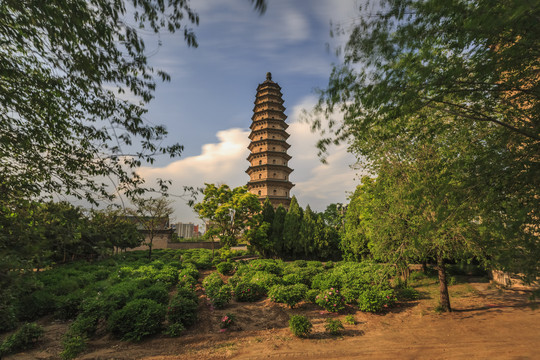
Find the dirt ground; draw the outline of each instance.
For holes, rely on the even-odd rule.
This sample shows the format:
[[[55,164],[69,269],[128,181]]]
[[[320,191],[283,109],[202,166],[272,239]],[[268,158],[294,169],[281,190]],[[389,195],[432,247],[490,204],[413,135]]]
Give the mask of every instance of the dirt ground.
[[[294,309],[265,300],[254,303],[232,303],[222,310],[213,310],[200,290],[200,321],[178,338],[157,336],[138,343],[122,342],[104,334],[89,342],[88,349],[78,359],[134,359],[157,360],[203,359],[406,359],[540,359],[540,310],[536,310],[540,302],[529,302],[527,293],[499,289],[478,279],[470,278],[465,282],[449,287],[454,313],[436,314],[437,296],[437,285],[427,282],[418,288],[422,296],[420,300],[403,303],[385,314],[368,314],[348,309],[342,314],[330,314],[311,304],[303,304]],[[38,344],[35,350],[10,356],[5,359],[58,359],[61,348],[61,337],[70,324],[43,319],[39,322],[46,327],[45,339]],[[303,314],[310,318],[314,326],[311,337],[303,339],[294,337],[288,328],[288,319],[291,314]],[[345,329],[341,336],[331,336],[324,331],[324,321],[328,318],[337,318],[343,321]],[[219,331],[219,321],[227,312],[236,314],[237,326],[224,332]],[[351,313],[357,321],[356,325],[346,325],[343,318]]]

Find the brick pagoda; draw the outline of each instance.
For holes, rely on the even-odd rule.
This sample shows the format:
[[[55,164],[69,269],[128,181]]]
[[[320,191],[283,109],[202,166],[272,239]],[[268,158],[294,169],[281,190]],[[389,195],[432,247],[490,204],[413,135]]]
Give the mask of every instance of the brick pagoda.
[[[247,159],[251,165],[245,172],[250,176],[250,180],[247,184],[248,190],[259,197],[262,203],[267,197],[275,208],[280,204],[287,208],[290,204],[290,191],[294,184],[289,181],[289,175],[293,170],[287,165],[292,156],[287,154],[287,150],[290,146],[286,141],[289,135],[286,131],[288,125],[284,122],[287,117],[284,113],[285,109],[280,86],[272,80],[271,73],[267,73],[266,80],[257,87],[257,91],[252,119],[250,138],[251,142],[248,147],[250,154]]]

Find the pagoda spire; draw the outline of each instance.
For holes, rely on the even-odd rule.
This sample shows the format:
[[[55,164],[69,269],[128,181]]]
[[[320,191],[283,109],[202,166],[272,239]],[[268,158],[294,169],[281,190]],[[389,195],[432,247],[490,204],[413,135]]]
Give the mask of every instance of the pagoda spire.
[[[250,154],[247,159],[250,165],[246,171],[251,180],[247,183],[248,190],[259,197],[262,203],[267,197],[275,208],[280,204],[287,208],[291,200],[290,191],[294,184],[289,181],[289,175],[293,170],[288,166],[288,162],[292,157],[286,153],[290,146],[286,141],[289,136],[286,130],[288,126],[285,122],[287,117],[284,113],[284,109],[281,88],[276,82],[272,81],[272,75],[268,71],[265,81],[257,87],[255,102],[252,119],[251,130],[249,137],[251,141],[248,147]]]

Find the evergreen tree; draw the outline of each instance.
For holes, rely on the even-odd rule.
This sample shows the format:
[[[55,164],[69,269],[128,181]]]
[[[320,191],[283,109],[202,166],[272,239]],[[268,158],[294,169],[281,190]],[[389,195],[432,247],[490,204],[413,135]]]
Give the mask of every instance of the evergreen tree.
[[[285,219],[287,212],[283,206],[279,205],[276,210],[274,216],[272,224],[271,239],[274,254],[279,257],[283,257],[284,253],[285,253],[283,236],[284,230],[284,225]]]
[[[317,216],[311,209],[308,204],[304,213],[301,224],[299,238],[299,249],[303,254],[304,257],[309,258],[317,257],[317,252],[315,246],[315,238],[318,234],[317,227]]]
[[[286,257],[294,257],[299,255],[303,253],[303,251],[300,240],[300,230],[303,216],[303,212],[298,203],[294,195],[291,200],[290,206],[288,211],[285,217],[283,234],[284,250]]]

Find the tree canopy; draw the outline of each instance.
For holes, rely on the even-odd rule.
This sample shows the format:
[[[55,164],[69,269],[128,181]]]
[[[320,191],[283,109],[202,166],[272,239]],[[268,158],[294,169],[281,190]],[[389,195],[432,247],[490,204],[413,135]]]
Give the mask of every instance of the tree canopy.
[[[223,184],[218,187],[213,184],[205,184],[205,188],[203,191],[204,197],[202,201],[194,205],[194,208],[198,213],[201,218],[208,221],[206,231],[206,235],[211,237],[216,236],[220,239],[221,244],[228,247],[236,245],[238,240],[243,234],[245,230],[258,224],[261,210],[261,205],[256,195],[249,193],[246,186],[235,188],[231,190],[228,185]]]
[[[540,100],[540,61],[537,50],[540,44],[539,29],[536,25],[540,12],[540,2],[525,3],[516,0],[504,1],[383,0],[370,3],[360,8],[360,18],[350,29],[340,28],[349,38],[344,50],[344,63],[334,68],[327,88],[321,91],[313,125],[329,134],[318,143],[324,153],[328,144],[345,141],[366,167],[379,177],[387,164],[418,173],[415,167],[426,163],[426,150],[431,149],[437,165],[429,171],[425,169],[415,181],[427,191],[431,185],[443,186],[449,198],[432,207],[435,217],[443,219],[455,205],[445,202],[455,196],[461,197],[460,213],[464,222],[481,224],[476,244],[492,266],[534,278],[540,271],[538,215],[540,211]],[[343,120],[323,122],[334,111],[343,112]],[[423,212],[425,204],[414,203],[414,212]],[[429,192],[418,192],[416,196],[427,201]],[[414,187],[400,187],[412,197]],[[447,191],[450,187],[455,187],[456,195]]]
[[[165,146],[160,145],[167,132],[163,126],[149,124],[145,121],[146,105],[152,98],[157,79],[168,81],[170,76],[148,64],[148,52],[139,30],[182,32],[188,46],[197,46],[196,38],[191,26],[198,24],[199,18],[187,0],[123,0],[117,1],[99,0],[49,1],[33,0],[21,1],[7,0],[0,3],[0,131],[0,193],[3,197],[16,191],[23,196],[60,193],[76,196],[94,202],[99,198],[112,198],[117,190],[131,196],[141,192],[143,180],[133,171],[143,163],[152,163],[157,154],[180,155],[183,146],[176,144]],[[261,14],[267,5],[264,0],[250,0]],[[159,190],[166,190],[166,183],[161,180]],[[113,184],[110,188],[103,181],[108,177]],[[133,13],[133,21],[127,19]]]

